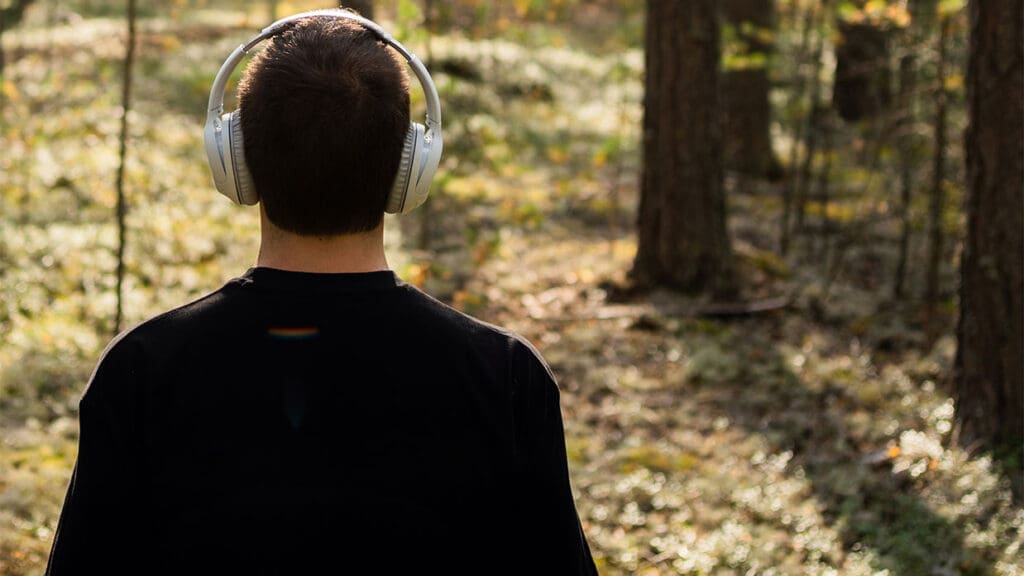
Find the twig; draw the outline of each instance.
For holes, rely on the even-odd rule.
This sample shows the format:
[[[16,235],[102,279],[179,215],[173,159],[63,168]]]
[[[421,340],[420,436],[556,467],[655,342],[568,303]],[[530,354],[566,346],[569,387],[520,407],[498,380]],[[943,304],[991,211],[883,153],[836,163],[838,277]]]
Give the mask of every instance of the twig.
[[[660,307],[651,304],[617,305],[603,307],[592,313],[572,316],[557,316],[547,317],[530,315],[532,320],[555,323],[571,323],[579,321],[600,320],[612,320],[628,318],[639,318],[651,315],[678,318],[724,318],[746,316],[767,313],[782,310],[792,305],[793,301],[792,295],[751,302],[712,303],[701,306],[682,306]]]

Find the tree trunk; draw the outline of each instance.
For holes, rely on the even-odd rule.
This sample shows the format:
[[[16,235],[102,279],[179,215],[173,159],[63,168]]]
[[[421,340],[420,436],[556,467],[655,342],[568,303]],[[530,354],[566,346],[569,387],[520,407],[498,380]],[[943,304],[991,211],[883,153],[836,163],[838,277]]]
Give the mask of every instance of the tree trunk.
[[[947,136],[947,93],[945,86],[948,47],[951,21],[949,15],[944,15],[941,20],[938,44],[938,54],[936,74],[935,117],[932,185],[929,201],[929,245],[925,303],[926,301],[926,320],[931,336],[935,335],[935,310],[938,305],[940,273],[944,242],[943,225],[943,210],[945,202],[945,194],[944,190]]]
[[[348,0],[343,3],[343,6],[354,10],[364,17],[372,20],[374,17],[374,9],[373,0]]]
[[[725,24],[734,42],[721,79],[721,94],[723,125],[724,163],[727,168],[756,177],[767,176],[773,161],[772,144],[770,132],[771,112],[769,97],[768,57],[772,50],[771,36],[774,25],[773,0],[723,0],[720,4]]]
[[[726,226],[726,209],[723,185],[721,138],[718,111],[719,33],[716,2],[712,0],[648,0],[645,44],[646,58],[643,134],[643,162],[638,229],[638,248],[631,276],[638,286],[663,285],[690,292],[709,292],[720,297],[731,297],[737,289],[731,248]]]
[[[850,122],[874,117],[886,108],[890,100],[889,79],[890,74],[888,58],[888,32],[883,27],[867,23],[839,22],[840,39],[836,47],[836,70],[832,104],[843,119]]]
[[[135,55],[136,41],[136,0],[127,0],[127,15],[128,35],[126,43],[126,53],[124,61],[122,95],[122,115],[120,129],[119,163],[116,181],[117,206],[116,210],[118,238],[116,254],[117,265],[116,276],[116,308],[114,324],[114,333],[120,333],[123,316],[123,286],[125,274],[125,264],[124,259],[126,240],[126,224],[127,202],[124,189],[124,179],[126,163],[128,132],[129,128],[128,119],[131,108],[132,73]]]
[[[970,445],[978,441],[997,447],[1015,447],[1019,456],[1024,435],[1024,277],[1021,266],[1024,249],[1024,112],[1024,33],[1024,0],[972,0],[969,4],[971,38],[968,71],[968,103],[969,125],[965,139],[968,185],[966,202],[967,230],[962,259],[961,307],[955,372],[956,410],[961,442]]]

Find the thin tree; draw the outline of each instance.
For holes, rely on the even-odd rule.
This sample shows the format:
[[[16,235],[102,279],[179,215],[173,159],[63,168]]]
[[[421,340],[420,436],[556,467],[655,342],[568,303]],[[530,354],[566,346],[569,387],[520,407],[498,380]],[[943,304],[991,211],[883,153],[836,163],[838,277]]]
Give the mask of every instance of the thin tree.
[[[895,276],[893,287],[893,297],[898,300],[903,297],[911,229],[910,213],[909,209],[914,186],[913,175],[913,146],[914,140],[912,130],[914,119],[914,88],[916,84],[916,60],[913,47],[916,36],[913,32],[913,28],[908,28],[904,35],[903,50],[899,63],[899,88],[898,99],[900,114],[897,121],[897,128],[899,137],[898,152],[900,197],[897,206],[897,213],[901,229]],[[917,27],[916,18],[911,26]]]
[[[797,231],[803,231],[806,217],[806,205],[811,184],[814,158],[817,153],[819,141],[825,128],[822,123],[824,107],[821,103],[821,95],[823,84],[821,80],[821,75],[825,42],[825,30],[819,30],[812,55],[810,82],[810,110],[805,132],[803,160],[795,181],[796,225]],[[828,0],[821,0],[821,8],[824,14],[828,13]],[[828,19],[823,19],[823,27]]]
[[[115,334],[120,332],[123,318],[123,288],[125,273],[125,263],[124,259],[126,239],[126,223],[127,203],[124,186],[129,124],[128,120],[131,107],[132,72],[135,58],[136,40],[136,0],[127,0],[127,40],[123,71],[122,100],[122,111],[119,142],[119,162],[116,180],[117,206],[116,210],[118,239],[116,254],[117,263],[116,282],[116,308],[114,326]]]
[[[910,24],[903,33],[901,51],[899,59],[899,90],[897,96],[898,107],[896,125],[898,137],[898,160],[899,198],[897,204],[897,215],[901,230],[893,289],[893,298],[899,300],[904,296],[908,265],[912,224],[911,220],[910,207],[915,185],[915,158],[919,146],[915,128],[917,121],[916,111],[918,107],[917,87],[919,71],[917,53],[921,43],[933,26],[937,8],[937,0],[908,0],[908,8],[912,17]]]
[[[945,182],[946,160],[948,96],[945,86],[951,19],[947,13],[941,16],[936,75],[933,169],[931,190],[929,200],[929,246],[926,282],[926,316],[929,333],[933,335],[935,328],[935,310],[939,297],[939,279],[944,242],[943,225],[943,209],[945,202]]]
[[[961,262],[961,304],[955,371],[956,419],[959,425],[961,443],[970,446],[978,444],[1011,449],[1019,458],[1024,437],[1024,274],[1022,270],[1024,249],[1024,130],[1024,0],[970,0],[969,11],[971,37],[967,79],[969,124],[965,140],[967,162],[966,235]]]
[[[821,227],[820,231],[821,243],[819,261],[823,270],[828,270],[829,264],[829,256],[831,244],[832,224],[829,214],[831,174],[834,154],[833,148],[834,128],[831,121],[831,115],[822,122],[822,146],[824,153],[823,164],[817,173],[817,188],[815,196],[821,207]]]
[[[792,205],[796,187],[798,174],[797,167],[800,162],[800,150],[806,123],[802,117],[794,119],[786,180],[782,190],[783,202],[780,232],[780,251],[783,256],[788,255],[791,235]],[[811,33],[817,22],[820,9],[818,3],[814,2],[804,13],[802,32],[798,50],[794,58],[795,62],[796,76],[793,100],[799,105],[803,102],[808,83],[812,81],[803,70],[807,62],[810,45]],[[799,12],[799,6],[794,6],[794,12]]]
[[[638,249],[631,275],[637,287],[663,285],[689,292],[709,292],[720,297],[733,296],[737,290],[732,251],[726,225],[726,207],[723,185],[722,154],[718,100],[720,41],[716,2],[712,0],[647,0],[645,51],[645,84],[643,134],[643,163],[638,228]]]
[[[424,27],[426,36],[425,57],[425,63],[428,68],[432,68],[434,63],[433,50],[433,37],[435,33],[436,20],[435,19],[434,0],[424,0]],[[429,250],[434,232],[433,225],[433,202],[428,202],[419,208],[420,227],[417,245],[420,250]],[[436,202],[439,195],[435,189],[434,197]],[[434,188],[441,188],[436,183]],[[372,2],[368,2],[371,6],[372,11]]]

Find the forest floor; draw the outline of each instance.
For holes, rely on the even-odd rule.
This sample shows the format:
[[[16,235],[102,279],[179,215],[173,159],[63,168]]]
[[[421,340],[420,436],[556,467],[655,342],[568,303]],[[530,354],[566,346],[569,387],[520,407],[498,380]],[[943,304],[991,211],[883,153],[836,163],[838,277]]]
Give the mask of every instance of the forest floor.
[[[1024,510],[1012,501],[1007,466],[956,447],[948,379],[954,354],[955,280],[953,268],[943,274],[948,305],[940,310],[939,334],[925,335],[919,300],[896,301],[890,296],[896,229],[878,208],[896,192],[850,159],[837,159],[833,202],[809,209],[809,220],[828,214],[835,229],[828,243],[810,233],[799,236],[789,258],[775,255],[780,203],[778,186],[729,178],[730,227],[744,279],[744,301],[788,304],[765,312],[723,315],[703,300],[660,291],[625,303],[608,297],[625,280],[634,253],[642,56],[636,49],[598,56],[546,28],[526,42],[434,38],[432,50],[446,112],[446,161],[431,201],[411,217],[388,220],[389,259],[400,276],[475,316],[517,330],[536,344],[555,372],[561,388],[573,485],[583,525],[602,574],[888,574],[893,576],[1024,574]],[[4,39],[10,55],[0,136],[0,439],[0,576],[41,574],[75,456],[77,399],[111,331],[114,203],[122,22],[100,18],[72,19],[54,26],[28,26]],[[257,25],[235,14],[199,12],[182,21],[144,20],[127,179],[130,184],[127,315],[133,323],[216,288],[252,264],[257,239],[254,213],[234,208],[212,191],[200,142],[206,90],[222,58]],[[920,294],[920,271],[912,260],[908,293]]]

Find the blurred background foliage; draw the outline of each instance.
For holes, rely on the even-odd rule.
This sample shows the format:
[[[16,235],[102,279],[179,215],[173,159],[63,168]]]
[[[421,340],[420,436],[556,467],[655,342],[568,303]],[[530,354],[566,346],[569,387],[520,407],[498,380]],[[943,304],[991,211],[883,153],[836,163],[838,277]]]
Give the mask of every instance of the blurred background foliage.
[[[965,175],[960,135],[966,124],[967,19],[962,1],[938,0],[928,14],[900,1],[835,2],[776,0],[769,18],[722,18],[723,88],[752,71],[766,78],[764,135],[733,139],[725,118],[729,231],[747,301],[785,297],[787,306],[767,313],[709,314],[706,297],[656,289],[644,303],[618,300],[636,252],[644,86],[644,9],[641,0],[378,0],[373,15],[427,62],[439,87],[446,116],[446,156],[428,204],[410,217],[387,220],[388,259],[401,277],[469,313],[520,331],[538,345],[560,379],[573,481],[586,531],[602,574],[889,574],[893,576],[1023,573],[1024,514],[1010,488],[1020,481],[1021,454],[1012,450],[977,456],[956,443],[951,384]],[[76,454],[77,400],[101,351],[115,331],[116,207],[122,72],[126,38],[125,2],[112,0],[0,0],[3,11],[0,131],[0,576],[41,574]],[[123,304],[126,327],[213,290],[254,263],[258,239],[256,211],[235,208],[213,191],[201,144],[209,84],[228,52],[274,18],[327,4],[310,1],[165,0],[141,3],[124,178],[127,207]],[[839,59],[855,34],[867,36],[869,71],[853,79],[876,87],[845,95]],[[933,96],[940,87],[948,101],[946,143],[936,146]],[[944,237],[933,287],[926,267],[935,221]],[[937,221],[930,181],[936,153],[944,155]],[[901,58],[915,56],[912,92],[899,94]],[[941,22],[947,22],[945,48],[938,50]],[[414,115],[423,111],[417,88]]]

